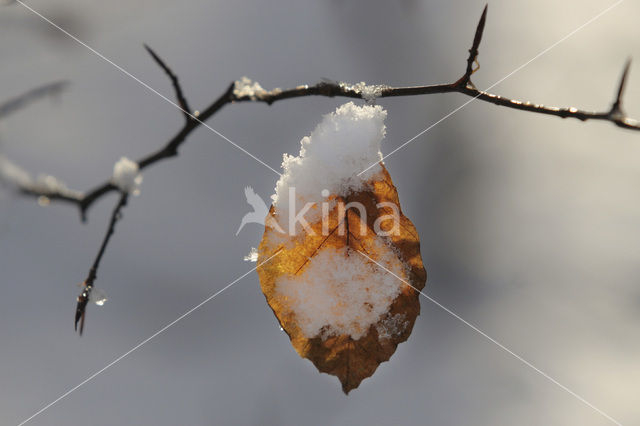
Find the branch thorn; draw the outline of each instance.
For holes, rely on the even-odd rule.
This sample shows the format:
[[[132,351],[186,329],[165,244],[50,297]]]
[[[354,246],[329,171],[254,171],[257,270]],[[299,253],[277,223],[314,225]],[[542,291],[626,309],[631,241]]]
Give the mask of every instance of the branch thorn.
[[[487,15],[488,9],[488,3],[483,10],[483,12],[477,26],[474,38],[472,47],[469,51],[469,56],[467,62],[467,68],[465,76],[470,77],[473,72],[474,72],[473,67],[474,62],[477,62],[477,58],[479,54],[479,48],[482,38],[486,22]]]
[[[483,12],[477,26],[472,46],[469,51],[469,55],[467,59],[467,65],[465,73],[458,81],[454,83],[454,86],[461,87],[463,88],[469,85],[474,86],[470,81],[471,75],[480,69],[480,65],[478,61],[479,49],[485,27],[488,8],[488,4],[486,4],[483,10]],[[476,68],[474,70],[474,64],[476,64]]]
[[[183,93],[182,88],[180,84],[177,75],[169,67],[157,54],[151,47],[146,44],[143,44],[144,47],[154,60],[163,70],[167,75],[171,81],[173,85],[175,93],[179,106],[182,110],[184,115],[187,122],[191,119],[191,115],[189,106],[187,101]]]
[[[626,62],[620,82],[618,90],[616,99],[612,107],[611,112],[612,115],[617,114],[622,112],[622,97],[623,97],[630,68],[632,61],[630,57]]]

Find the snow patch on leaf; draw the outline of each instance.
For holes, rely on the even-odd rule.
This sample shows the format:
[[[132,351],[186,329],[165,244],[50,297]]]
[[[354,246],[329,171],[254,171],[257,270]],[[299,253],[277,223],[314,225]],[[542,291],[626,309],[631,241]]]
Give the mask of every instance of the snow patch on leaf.
[[[337,335],[348,335],[357,340],[366,334],[371,326],[375,324],[387,314],[392,303],[400,292],[403,284],[395,275],[406,278],[406,270],[398,260],[395,252],[380,239],[375,242],[376,251],[383,254],[378,262],[393,273],[389,273],[347,247],[324,249],[311,258],[300,275],[294,276],[282,276],[276,282],[276,293],[293,311],[304,336],[308,338],[319,337],[324,339]]]

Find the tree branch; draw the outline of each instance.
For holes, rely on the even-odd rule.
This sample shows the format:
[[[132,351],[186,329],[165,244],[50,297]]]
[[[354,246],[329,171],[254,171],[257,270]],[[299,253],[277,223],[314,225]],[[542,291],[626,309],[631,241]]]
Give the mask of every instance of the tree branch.
[[[173,72],[157,54],[146,44],[143,44],[145,48],[155,61],[165,72],[171,81],[173,85],[176,95],[177,100],[180,107],[183,111],[185,118],[187,122],[191,119],[190,109],[187,101],[183,94],[183,92],[177,76]]]
[[[232,83],[223,94],[198,115],[192,114],[176,75],[152,49],[145,45],[146,49],[155,61],[167,74],[173,85],[179,105],[186,119],[184,126],[159,150],[138,160],[141,170],[161,160],[177,156],[179,148],[190,134],[227,104],[245,102],[263,102],[269,105],[282,100],[310,96],[339,97],[362,99],[369,101],[379,98],[411,96],[450,93],[460,93],[478,100],[513,109],[563,118],[572,118],[580,120],[607,121],[626,129],[640,131],[640,122],[627,116],[622,110],[622,101],[631,62],[627,62],[613,106],[608,110],[600,112],[591,112],[572,107],[556,107],[517,100],[477,89],[471,80],[471,75],[479,69],[472,66],[477,60],[486,22],[488,8],[485,7],[477,26],[472,45],[466,63],[466,69],[462,77],[454,83],[433,85],[405,87],[353,85],[335,82],[323,81],[313,85],[302,85],[290,89],[256,90],[244,94],[239,82]],[[87,212],[94,202],[116,189],[109,180],[82,194],[73,194],[50,192],[44,193],[36,188],[19,188],[24,195],[45,196],[54,201],[60,201],[74,204],[79,208],[82,220],[85,221]]]
[[[29,91],[0,105],[0,119],[1,119],[23,108],[29,104],[44,97],[57,95],[64,91],[68,85],[68,81],[60,81],[58,82],[50,83],[36,88]]]
[[[479,69],[479,64],[477,69],[473,71],[473,64],[477,62],[477,58],[479,54],[479,48],[482,38],[485,26],[488,9],[488,3],[484,9],[479,22],[477,26],[476,31],[473,42],[472,47],[469,51],[469,56],[467,60],[467,66],[465,74],[462,78],[458,83],[465,86],[470,82],[470,78],[473,73]]]
[[[631,63],[629,60],[624,69],[615,99],[610,109],[600,112],[591,112],[572,107],[556,107],[520,101],[484,91],[478,90],[471,80],[472,75],[479,69],[478,56],[486,21],[488,8],[486,5],[477,26],[464,73],[461,78],[453,83],[423,86],[403,87],[392,87],[384,85],[368,86],[363,83],[352,85],[337,82],[323,81],[311,86],[303,85],[284,90],[278,88],[268,91],[261,88],[259,84],[245,78],[231,84],[223,94],[200,113],[191,113],[189,106],[177,76],[151,48],[145,45],[145,48],[155,61],[164,71],[172,82],[178,104],[185,118],[184,126],[160,148],[137,161],[140,171],[162,160],[177,156],[180,147],[191,133],[228,104],[244,102],[262,102],[269,105],[282,100],[309,96],[342,97],[360,99],[371,102],[378,98],[425,95],[440,93],[459,93],[481,101],[512,109],[564,118],[572,118],[584,121],[590,120],[607,121],[626,129],[640,131],[640,122],[629,117],[623,112],[622,103]],[[37,186],[27,181],[13,183],[22,194],[70,203],[78,207],[83,221],[86,221],[87,210],[97,201],[117,188],[110,179],[85,193],[79,193],[62,188]],[[127,203],[127,195],[123,194],[112,215],[110,224],[95,262],[84,284],[84,291],[78,298],[76,313],[76,328],[80,320],[80,334],[83,330],[85,311],[96,276],[100,261],[112,234],[121,211]],[[3,170],[0,166],[0,178]]]
[[[91,297],[91,293],[93,289],[100,263],[110,240],[115,231],[116,222],[122,218],[122,209],[127,205],[128,199],[128,193],[122,192],[119,200],[112,213],[108,228],[100,248],[93,264],[90,269],[87,277],[83,283],[83,289],[81,293],[77,298],[75,318],[75,329],[78,330],[78,324],[80,323],[79,332],[82,336],[86,313],[86,307]]]

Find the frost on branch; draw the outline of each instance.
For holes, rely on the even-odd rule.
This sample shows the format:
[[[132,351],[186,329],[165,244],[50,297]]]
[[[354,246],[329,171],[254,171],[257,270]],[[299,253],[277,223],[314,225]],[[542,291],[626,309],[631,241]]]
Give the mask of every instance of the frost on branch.
[[[32,184],[33,180],[30,174],[19,166],[13,163],[4,157],[0,155],[0,181],[8,185],[20,187]]]
[[[266,93],[259,83],[253,81],[244,75],[240,80],[236,80],[234,84],[234,88],[233,93],[236,98],[242,98],[246,97],[252,100],[256,100],[260,95]]]
[[[112,183],[121,191],[125,193],[129,193],[135,195],[139,195],[139,188],[142,182],[142,176],[139,172],[139,165],[125,157],[122,157],[114,166],[114,170],[112,179]]]
[[[0,156],[0,183],[4,184],[15,190],[24,190],[34,192],[40,194],[44,197],[51,194],[61,194],[73,197],[79,197],[81,193],[71,190],[61,181],[55,177],[50,175],[40,174],[34,179],[30,173],[1,155]]]
[[[284,173],[278,183],[263,238],[258,250],[259,274],[261,286],[267,300],[298,353],[313,362],[320,371],[338,376],[345,394],[357,387],[362,380],[372,375],[380,363],[389,359],[398,345],[409,337],[419,310],[418,290],[424,287],[426,275],[421,259],[417,231],[401,211],[397,192],[386,169],[380,161],[380,143],[384,136],[384,119],[387,113],[379,107],[367,106],[359,107],[349,102],[327,116],[309,137],[303,138],[299,157],[286,156],[283,165]],[[297,222],[293,228],[286,218],[300,219],[299,211],[308,206],[305,226]],[[280,232],[270,225],[274,221],[281,224],[287,233]],[[377,166],[358,176],[359,172],[377,162]],[[296,210],[289,210],[295,202]]]
[[[342,82],[338,85],[343,89],[355,92],[361,95],[364,100],[369,104],[374,103],[376,99],[382,95],[384,90],[390,88],[385,85],[367,85],[364,81],[356,84],[350,84]]]

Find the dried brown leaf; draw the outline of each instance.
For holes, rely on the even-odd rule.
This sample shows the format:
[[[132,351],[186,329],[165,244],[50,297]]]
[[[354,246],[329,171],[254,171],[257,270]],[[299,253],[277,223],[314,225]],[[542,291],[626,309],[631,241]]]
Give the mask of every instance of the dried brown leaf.
[[[425,286],[426,272],[421,261],[419,236],[411,221],[402,214],[396,189],[386,169],[381,164],[381,173],[370,181],[367,189],[349,195],[346,199],[331,197],[344,203],[359,202],[366,207],[365,229],[361,229],[359,210],[349,208],[340,218],[340,210],[336,205],[328,216],[329,235],[323,235],[321,220],[310,225],[316,234],[306,233],[296,236],[284,235],[267,226],[259,248],[258,264],[279,252],[275,258],[258,268],[261,286],[266,299],[299,355],[312,361],[319,371],[338,376],[345,394],[359,386],[362,380],[372,375],[380,363],[388,360],[395,351],[398,344],[408,339],[419,311],[419,293],[410,286],[420,290]],[[294,308],[289,300],[277,291],[278,280],[284,277],[302,277],[311,260],[324,250],[341,249],[346,256],[362,257],[356,250],[377,261],[381,258],[379,236],[374,232],[377,219],[393,212],[387,207],[378,208],[379,203],[392,203],[397,206],[399,214],[399,232],[385,237],[386,247],[391,247],[395,256],[394,260],[405,272],[403,279],[412,285],[402,284],[400,292],[391,304],[387,314],[380,317],[376,324],[371,324],[357,340],[346,334],[336,335],[322,335],[310,338],[304,334]],[[394,323],[393,318],[402,318],[401,328],[385,332]],[[378,227],[385,231],[393,225],[393,221],[379,221]],[[272,205],[266,223],[275,220],[277,213]],[[389,274],[384,269],[376,267],[376,274]],[[340,309],[349,309],[348,305]]]

